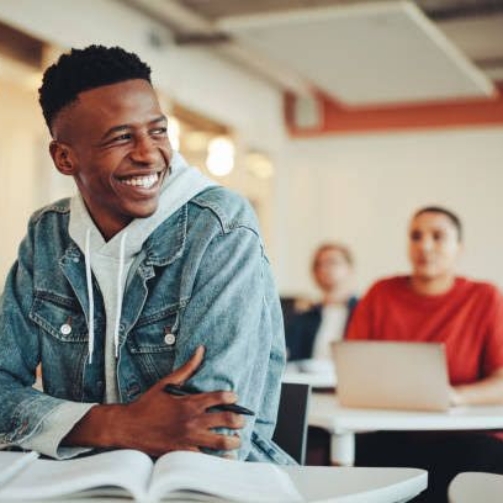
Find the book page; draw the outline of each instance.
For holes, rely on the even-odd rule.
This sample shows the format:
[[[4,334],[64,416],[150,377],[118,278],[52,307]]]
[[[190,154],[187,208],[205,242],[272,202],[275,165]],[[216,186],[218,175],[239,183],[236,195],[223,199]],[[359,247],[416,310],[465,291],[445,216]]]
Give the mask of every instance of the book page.
[[[110,494],[110,487],[122,489],[122,493],[128,494],[138,500],[144,499],[146,492],[146,488],[152,472],[152,462],[148,456],[138,451],[130,450],[118,450],[75,459],[60,461],[40,459],[34,461],[0,488],[0,500],[39,500],[72,495],[78,493],[81,497],[83,491],[91,490],[93,495],[100,494],[100,488],[104,487],[104,493]]]
[[[149,493],[152,500],[168,499],[170,492],[175,493],[190,491],[190,498],[196,500],[208,500],[210,496],[221,498],[231,501],[247,502],[251,503],[282,502],[293,503],[303,501],[295,486],[288,475],[275,464],[235,461],[197,452],[177,451],[165,455],[158,459],[154,467],[153,475]]]
[[[15,476],[39,457],[38,453],[33,451],[27,452],[4,451],[0,451],[0,488],[6,484]]]
[[[8,451],[0,451],[0,476],[3,471],[14,463],[18,462],[18,460],[23,458],[28,454],[24,452]]]

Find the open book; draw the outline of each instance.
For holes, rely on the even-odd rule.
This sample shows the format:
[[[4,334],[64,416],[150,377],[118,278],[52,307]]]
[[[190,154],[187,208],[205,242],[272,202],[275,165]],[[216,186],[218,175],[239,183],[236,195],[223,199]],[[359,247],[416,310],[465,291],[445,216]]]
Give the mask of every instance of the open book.
[[[302,498],[287,474],[274,464],[234,461],[196,452],[178,451],[165,454],[154,463],[145,453],[133,450],[117,450],[70,460],[60,461],[31,458],[23,461],[30,454],[11,452],[0,452],[0,501],[37,500],[60,498],[81,498],[89,496],[110,496],[127,497],[143,502],[153,502],[178,498],[185,498],[196,501],[229,501],[257,503],[264,502],[301,502]],[[13,469],[17,464],[19,468],[15,474]]]

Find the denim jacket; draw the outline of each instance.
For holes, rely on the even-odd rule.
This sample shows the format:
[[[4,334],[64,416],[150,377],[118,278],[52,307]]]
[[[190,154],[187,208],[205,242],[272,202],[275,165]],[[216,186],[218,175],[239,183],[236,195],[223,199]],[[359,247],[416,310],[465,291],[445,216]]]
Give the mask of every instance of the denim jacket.
[[[266,461],[288,464],[292,460],[270,440],[274,430],[285,354],[283,329],[280,305],[253,211],[242,198],[219,186],[200,193],[174,213],[150,235],[130,272],[124,296],[120,325],[117,370],[118,391],[122,404],[133,401],[160,379],[184,363],[200,344],[206,347],[204,364],[189,382],[202,390],[233,390],[238,394],[240,403],[256,412],[241,432],[242,445],[238,454],[239,459]],[[0,306],[0,445],[19,445],[42,426],[45,419],[67,401],[90,403],[102,403],[104,391],[103,337],[105,324],[103,300],[95,283],[95,354],[92,365],[88,361],[88,302],[83,254],[68,234],[69,200],[64,199],[35,213],[30,220],[28,232],[20,247],[18,259],[9,273]],[[37,363],[42,363],[44,393],[32,389]]]

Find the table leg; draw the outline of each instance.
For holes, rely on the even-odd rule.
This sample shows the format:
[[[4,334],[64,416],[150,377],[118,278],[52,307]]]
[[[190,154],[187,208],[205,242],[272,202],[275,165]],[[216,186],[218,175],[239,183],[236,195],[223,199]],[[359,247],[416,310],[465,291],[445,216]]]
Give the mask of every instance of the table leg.
[[[344,433],[332,433],[331,438],[330,455],[332,464],[338,466],[353,466],[355,459],[355,434],[351,432]]]

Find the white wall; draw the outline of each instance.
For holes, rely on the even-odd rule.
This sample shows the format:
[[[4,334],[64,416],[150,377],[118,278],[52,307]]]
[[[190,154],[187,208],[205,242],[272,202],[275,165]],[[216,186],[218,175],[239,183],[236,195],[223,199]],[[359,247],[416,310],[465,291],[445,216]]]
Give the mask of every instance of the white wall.
[[[1,182],[0,213],[0,281],[15,257],[18,245],[26,230],[27,220],[34,208],[34,200],[36,200],[37,182],[40,178],[36,170],[39,159],[39,153],[40,138],[43,134],[43,121],[38,113],[35,95],[31,90],[0,79],[0,170],[2,175]]]
[[[376,277],[409,270],[406,255],[406,233],[409,217],[416,208],[430,204],[445,205],[459,214],[465,226],[465,251],[459,270],[467,275],[488,279],[503,287],[503,128],[488,128],[348,136],[339,135],[316,139],[291,141],[286,149],[278,202],[278,212],[283,223],[279,225],[277,273],[280,289],[284,294],[301,293],[313,295],[315,291],[308,269],[312,251],[320,241],[334,239],[346,242],[355,251],[360,290],[365,290]]]

